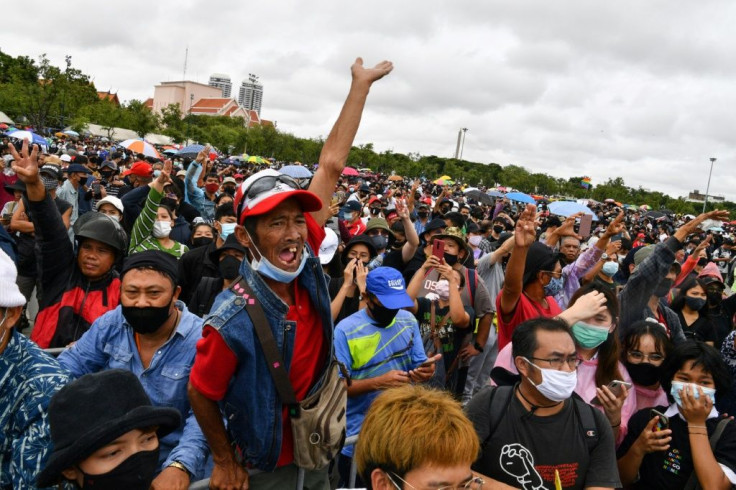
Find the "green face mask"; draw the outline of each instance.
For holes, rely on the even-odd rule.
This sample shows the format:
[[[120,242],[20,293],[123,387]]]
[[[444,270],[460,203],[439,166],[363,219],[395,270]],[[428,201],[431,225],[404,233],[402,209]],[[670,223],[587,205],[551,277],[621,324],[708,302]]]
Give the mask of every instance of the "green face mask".
[[[592,325],[582,322],[577,322],[572,327],[572,332],[575,339],[580,346],[587,349],[592,349],[598,347],[608,338],[609,332],[607,327],[601,327]]]

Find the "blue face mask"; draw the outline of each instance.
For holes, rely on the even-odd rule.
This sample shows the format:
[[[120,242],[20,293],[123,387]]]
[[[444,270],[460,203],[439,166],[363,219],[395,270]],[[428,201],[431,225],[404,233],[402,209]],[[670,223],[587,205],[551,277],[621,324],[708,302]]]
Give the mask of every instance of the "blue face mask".
[[[289,283],[296,279],[302,271],[307,261],[307,255],[306,250],[302,250],[302,256],[301,261],[296,271],[292,272],[289,272],[279,268],[274,265],[267,259],[263,255],[257,247],[251,236],[251,244],[262,258],[251,260],[250,265],[253,270],[262,275],[278,282]]]
[[[609,277],[611,277],[617,273],[619,269],[619,265],[618,262],[613,262],[609,261],[604,264],[603,265],[601,270],[603,274]]]
[[[227,239],[227,237],[233,233],[235,229],[236,225],[236,223],[221,223],[221,228],[220,237],[223,241]]]
[[[559,278],[552,277],[549,283],[544,287],[544,291],[546,296],[554,296],[562,290],[563,286],[563,280],[561,277]]]
[[[575,339],[580,346],[587,349],[592,349],[597,347],[607,340],[609,332],[609,328],[591,325],[583,322],[577,322],[572,327],[572,332]]]
[[[682,406],[682,400],[680,395],[680,391],[683,390],[686,385],[690,385],[695,399],[699,398],[700,394],[697,388],[700,387],[702,390],[704,395],[708,396],[713,404],[715,404],[715,389],[702,386],[692,383],[687,383],[676,381],[672,381],[671,386],[670,393],[678,406]]]

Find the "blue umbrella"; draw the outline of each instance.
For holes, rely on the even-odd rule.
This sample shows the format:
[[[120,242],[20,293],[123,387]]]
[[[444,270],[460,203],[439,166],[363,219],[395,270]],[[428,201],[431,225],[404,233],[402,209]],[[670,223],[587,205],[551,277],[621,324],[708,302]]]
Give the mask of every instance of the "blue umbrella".
[[[593,213],[591,209],[584,205],[573,201],[555,201],[548,204],[548,211],[552,214],[565,217],[582,212],[582,213],[592,215],[594,222],[598,220],[597,216]]]
[[[188,157],[192,158],[196,157],[198,153],[202,151],[205,147],[204,145],[194,144],[185,147],[179,150],[177,155],[183,157]]]
[[[41,136],[31,131],[25,130],[15,130],[7,133],[8,137],[15,138],[21,140],[28,140],[30,144],[36,144],[40,146],[47,147],[49,142]]]
[[[287,165],[278,170],[283,174],[291,177],[296,179],[307,178],[312,178],[312,173],[308,169],[302,166],[298,165]]]
[[[535,199],[529,195],[521,192],[511,192],[506,194],[504,196],[510,200],[531,204],[536,204]]]
[[[492,197],[501,198],[505,196],[504,194],[500,192],[495,190],[492,190],[486,193]]]
[[[170,154],[178,154],[179,151],[175,149],[171,148],[173,149],[167,149],[163,151],[163,153]]]

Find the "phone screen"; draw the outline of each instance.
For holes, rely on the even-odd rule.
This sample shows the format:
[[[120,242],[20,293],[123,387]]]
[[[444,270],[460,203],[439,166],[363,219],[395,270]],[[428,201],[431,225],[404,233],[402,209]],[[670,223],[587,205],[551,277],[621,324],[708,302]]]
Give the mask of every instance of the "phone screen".
[[[652,409],[650,412],[650,418],[654,418],[655,416],[659,417],[657,424],[653,430],[658,431],[664,430],[669,428],[669,421],[668,417],[656,410]]]

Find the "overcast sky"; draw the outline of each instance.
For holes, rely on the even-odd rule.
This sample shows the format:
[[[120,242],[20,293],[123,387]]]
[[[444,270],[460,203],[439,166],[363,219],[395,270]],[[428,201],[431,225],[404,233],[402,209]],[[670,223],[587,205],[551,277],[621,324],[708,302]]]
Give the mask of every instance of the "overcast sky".
[[[387,58],[395,63],[393,74],[374,85],[355,144],[373,142],[376,149],[453,157],[459,128],[468,127],[463,156],[471,161],[513,164],[558,177],[589,174],[595,185],[621,175],[627,183],[680,196],[695,188],[705,192],[711,157],[717,157],[710,191],[736,202],[734,133],[736,129],[736,2],[726,0],[522,1],[324,1],[126,0],[54,2],[31,0],[0,6],[4,20],[0,35],[0,49],[12,55],[37,56],[44,52],[59,66],[68,53],[74,65],[93,77],[98,89],[116,91],[122,100],[151,98],[155,83],[182,79],[185,51],[189,47],[187,78],[206,83],[211,73],[229,73],[236,88],[249,72],[259,75],[264,87],[262,118],[277,121],[279,129],[304,137],[327,136],[349,87],[349,66],[357,55],[371,65]]]

